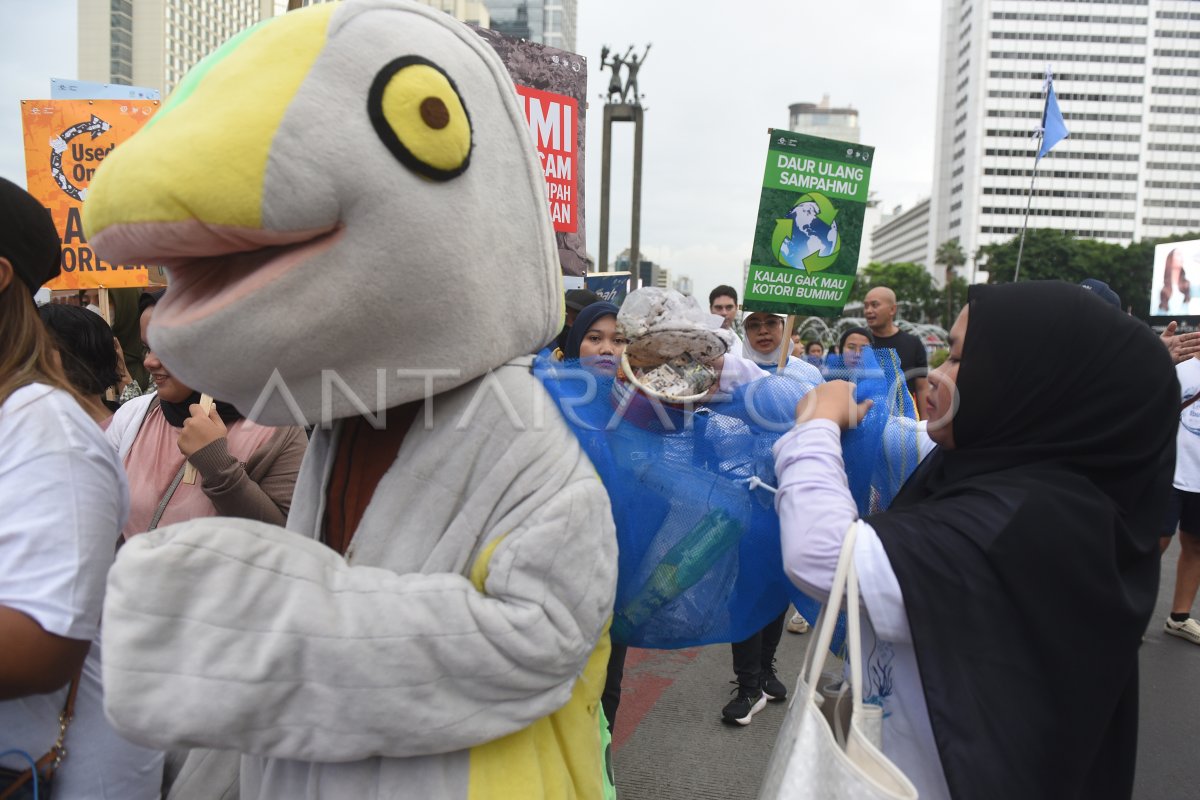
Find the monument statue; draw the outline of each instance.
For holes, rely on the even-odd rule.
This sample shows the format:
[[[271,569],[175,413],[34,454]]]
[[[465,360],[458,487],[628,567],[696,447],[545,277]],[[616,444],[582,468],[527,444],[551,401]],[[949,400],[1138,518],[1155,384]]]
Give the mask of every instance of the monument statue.
[[[645,110],[641,104],[642,97],[638,87],[638,74],[651,48],[649,42],[639,57],[633,44],[622,54],[614,52],[606,45],[601,48],[601,70],[610,69],[611,75],[607,90],[607,99],[603,110],[604,118],[601,183],[599,265],[601,271],[608,271],[609,205],[611,182],[611,126],[617,122],[630,122],[634,124],[633,175],[633,200],[631,210],[630,241],[630,264],[640,263],[641,194],[643,123]],[[638,272],[634,269],[630,275],[630,290],[636,289],[639,282]],[[626,75],[622,76],[622,68],[626,70]]]
[[[608,46],[603,46],[601,56],[601,70],[609,66],[613,72],[609,82],[607,103],[624,102],[623,82],[621,76],[621,68],[629,57],[633,50],[633,45],[622,56],[612,52],[611,61],[609,57],[610,53]]]
[[[646,49],[643,53],[640,62],[635,52],[627,61],[626,66],[627,76],[624,88],[621,93],[622,102],[628,102],[639,105],[641,97],[638,90],[637,79],[638,71],[648,55],[652,44],[647,44]]]

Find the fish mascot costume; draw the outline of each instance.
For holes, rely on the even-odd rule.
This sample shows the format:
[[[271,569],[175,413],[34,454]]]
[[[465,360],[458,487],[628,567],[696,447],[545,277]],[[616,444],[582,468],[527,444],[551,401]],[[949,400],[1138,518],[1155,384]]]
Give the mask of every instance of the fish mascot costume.
[[[616,576],[617,547],[608,499],[595,471],[522,356],[554,338],[562,323],[562,285],[541,171],[511,79],[497,56],[476,33],[435,9],[402,0],[349,0],[288,13],[239,34],[194,69],[139,134],[115,150],[97,172],[83,211],[89,241],[107,261],[166,265],[171,286],[155,313],[149,336],[154,350],[184,383],[231,402],[259,423],[315,426],[286,529],[246,520],[204,518],[131,538],[110,574],[102,641],[107,714],[127,738],[159,748],[211,748],[241,752],[242,798],[594,798],[606,791],[600,710]]]

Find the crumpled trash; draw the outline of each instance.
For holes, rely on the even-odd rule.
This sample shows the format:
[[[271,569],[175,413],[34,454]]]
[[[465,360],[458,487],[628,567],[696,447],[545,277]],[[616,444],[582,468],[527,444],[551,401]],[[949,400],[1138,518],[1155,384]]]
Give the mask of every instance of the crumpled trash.
[[[717,379],[717,371],[711,366],[697,361],[688,354],[684,354],[656,367],[647,369],[632,367],[640,388],[662,398],[677,401],[705,394]]]
[[[631,379],[644,391],[672,402],[696,397],[707,392],[717,380],[718,374],[712,362],[729,351],[733,343],[733,334],[721,327],[722,319],[703,308],[697,300],[674,291],[653,287],[647,287],[628,294],[618,315],[618,323],[629,340],[623,357],[633,374]]]

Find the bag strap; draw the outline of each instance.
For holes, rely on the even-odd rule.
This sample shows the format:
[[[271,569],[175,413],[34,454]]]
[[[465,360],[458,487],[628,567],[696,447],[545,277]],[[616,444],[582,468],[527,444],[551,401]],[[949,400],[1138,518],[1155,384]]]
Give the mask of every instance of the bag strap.
[[[183,479],[188,463],[185,457],[184,463],[180,467],[171,483],[164,493],[147,528],[147,532],[154,530],[157,526],[170,500]]]
[[[1180,411],[1181,413],[1199,400],[1200,400],[1200,392],[1193,395],[1187,400],[1182,403],[1180,407]]]
[[[808,702],[814,703],[824,663],[823,655],[831,646],[853,558],[853,554],[859,523],[855,520],[847,530],[839,557],[828,600],[823,606],[815,626],[815,635],[806,652],[802,675],[807,671],[808,687]],[[858,651],[860,646],[851,633],[848,637],[851,650],[851,659]],[[857,613],[855,612],[855,631],[858,626]],[[861,680],[861,664],[858,676]],[[857,600],[857,585],[854,593]]]
[[[861,612],[858,581],[856,565],[851,551],[847,573],[846,587],[847,599],[847,631],[848,657],[850,661],[852,708],[852,714],[861,717],[863,703],[862,696],[864,684],[862,666]],[[855,523],[854,529],[857,533],[861,521]],[[852,539],[849,548],[853,552],[854,544]]]
[[[184,476],[188,463],[186,459],[161,499],[158,505],[146,532],[150,531],[155,529],[163,514],[167,505]],[[133,438],[136,439],[150,414],[160,403],[160,398],[156,395],[148,404],[135,432]],[[115,551],[119,551],[126,541],[123,534],[118,534],[115,544]],[[0,800],[4,800],[4,796],[0,795]]]
[[[34,766],[19,774],[12,783],[0,791],[0,800],[5,800],[16,795],[17,790],[33,779],[33,770],[36,769],[40,780],[45,780],[51,777],[67,754],[65,743],[66,734],[74,715],[75,703],[83,669],[82,661],[71,681],[64,706],[59,715],[59,731],[57,739],[48,751],[35,762]]]

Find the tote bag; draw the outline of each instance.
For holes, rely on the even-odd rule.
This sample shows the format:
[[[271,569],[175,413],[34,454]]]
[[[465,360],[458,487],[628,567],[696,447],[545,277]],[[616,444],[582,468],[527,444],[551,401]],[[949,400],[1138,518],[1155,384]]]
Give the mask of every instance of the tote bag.
[[[854,522],[846,533],[829,597],[815,625],[815,636],[810,642],[798,682],[759,793],[760,800],[916,800],[918,793],[910,780],[881,752],[882,708],[862,703],[863,687],[859,590],[853,555],[860,522]],[[847,639],[852,703],[849,730],[844,737],[836,737],[821,707],[817,692],[825,655],[831,642],[844,594],[847,599]]]

